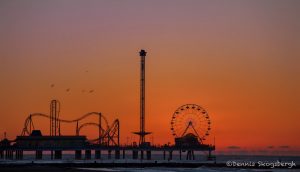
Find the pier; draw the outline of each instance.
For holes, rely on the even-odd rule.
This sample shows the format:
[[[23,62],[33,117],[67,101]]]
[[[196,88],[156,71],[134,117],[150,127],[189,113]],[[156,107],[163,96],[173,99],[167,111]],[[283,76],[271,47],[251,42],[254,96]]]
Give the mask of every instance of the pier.
[[[26,152],[35,152],[35,160],[43,160],[44,154],[46,152],[51,153],[50,155],[52,160],[60,160],[64,154],[64,152],[68,152],[69,155],[71,151],[74,152],[74,160],[88,160],[95,159],[93,160],[108,159],[125,159],[127,154],[131,155],[131,159],[136,160],[138,159],[143,160],[157,160],[153,159],[152,152],[158,152],[162,155],[161,159],[166,160],[173,160],[173,154],[175,153],[179,154],[180,160],[195,160],[195,152],[207,152],[208,156],[207,157],[208,160],[212,159],[211,152],[215,150],[215,146],[209,146],[209,145],[197,147],[182,148],[174,146],[155,146],[145,147],[123,146],[113,146],[109,147],[97,145],[73,146],[42,147],[21,147],[14,145],[7,147],[0,147],[0,159],[5,160],[23,160],[26,155]],[[108,157],[103,157],[105,155]]]

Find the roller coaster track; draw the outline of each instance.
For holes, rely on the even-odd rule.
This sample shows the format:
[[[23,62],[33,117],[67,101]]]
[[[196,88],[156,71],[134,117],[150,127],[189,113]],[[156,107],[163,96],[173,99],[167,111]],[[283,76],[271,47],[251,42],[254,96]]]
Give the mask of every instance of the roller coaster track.
[[[94,143],[96,142],[98,143],[102,143],[102,141],[104,138],[103,133],[107,132],[105,131],[107,130],[103,129],[103,127],[97,123],[89,122],[87,123],[85,123],[76,128],[76,135],[80,135],[80,130],[85,127],[90,126],[95,126],[99,128],[101,128],[100,135],[99,135],[100,137],[95,139],[91,139],[87,141]]]
[[[78,128],[77,135],[79,135],[81,129],[87,126],[94,126],[99,127],[101,126],[97,123],[90,122],[86,123],[85,123],[79,126]],[[106,130],[101,127],[102,134],[103,132],[104,134]]]
[[[73,120],[57,119],[59,122],[70,123],[77,123],[76,132],[77,135],[81,129],[86,126],[93,125],[95,125],[102,128],[100,129],[102,132],[107,130],[109,127],[107,119],[100,113],[98,112],[90,112],[78,118]],[[32,129],[34,129],[33,117],[42,117],[51,119],[52,118],[48,115],[41,113],[32,113],[34,114],[30,114],[26,119],[24,125],[24,127],[21,134],[23,136],[32,134],[31,133]],[[85,123],[79,126],[78,127],[78,122],[92,115],[95,115],[104,120],[104,128],[103,129],[101,124],[93,123]]]
[[[120,135],[119,130],[120,132],[120,126],[119,121],[117,118],[110,127],[106,131],[103,136],[104,140],[105,143],[106,141],[106,145],[110,146],[111,145],[115,146],[118,145],[119,145],[119,141]],[[116,141],[117,139],[117,143]]]

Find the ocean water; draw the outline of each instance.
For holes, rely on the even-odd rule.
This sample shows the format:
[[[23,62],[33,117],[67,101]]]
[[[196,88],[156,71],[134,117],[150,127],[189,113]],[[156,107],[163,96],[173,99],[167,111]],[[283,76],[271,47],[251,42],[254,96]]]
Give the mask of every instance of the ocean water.
[[[152,172],[156,171],[161,172],[193,172],[191,171],[200,172],[218,172],[222,171],[229,172],[240,172],[267,171],[269,172],[300,171],[299,167],[300,163],[300,156],[261,156],[257,155],[253,156],[247,155],[216,155],[216,163],[226,163],[230,162],[231,165],[227,167],[210,167],[188,168],[157,167],[137,168],[77,168],[86,171],[114,171],[135,172],[139,171],[148,172]],[[93,152],[92,153],[92,160],[84,160],[84,151],[82,151],[82,160],[75,160],[74,152],[64,152],[61,160],[51,160],[50,152],[44,152],[42,160],[35,160],[35,154],[32,152],[25,152],[23,160],[9,160],[1,159],[0,164],[24,164],[31,163],[40,164],[63,163],[77,163],[81,164],[88,163],[192,163],[215,163],[215,161],[207,161],[207,154],[195,154],[195,160],[186,160],[186,155],[184,152],[182,155],[182,159],[181,161],[178,154],[174,153],[172,160],[168,160],[168,153],[166,153],[166,160],[163,159],[163,154],[158,152],[152,152],[152,160],[148,160],[132,159],[132,154],[128,151],[126,154],[125,159],[114,159],[113,151],[111,155],[111,159],[108,158],[108,154],[103,151],[100,160],[95,160]],[[253,163],[258,163],[260,162],[265,163],[270,166],[268,166],[264,169],[250,169],[243,167]],[[280,169],[276,165],[272,168],[271,164],[276,164],[276,162],[293,163],[299,168],[295,169],[294,165],[291,169],[286,166]],[[120,157],[122,158],[122,152]]]
[[[245,169],[239,168],[241,169],[235,168],[237,169],[227,168],[211,168],[213,167],[208,168],[204,167],[194,168],[171,168],[153,167],[149,167],[145,168],[79,168],[77,169],[89,171],[110,172],[156,172],[286,172],[284,171],[293,172],[299,172],[299,169],[253,169]]]

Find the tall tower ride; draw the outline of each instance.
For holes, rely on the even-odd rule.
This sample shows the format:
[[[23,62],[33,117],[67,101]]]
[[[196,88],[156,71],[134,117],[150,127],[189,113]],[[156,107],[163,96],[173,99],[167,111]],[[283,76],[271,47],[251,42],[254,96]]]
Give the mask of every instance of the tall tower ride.
[[[140,136],[139,140],[139,144],[142,145],[144,145],[145,141],[145,136],[149,134],[150,134],[150,132],[146,132],[145,129],[145,58],[147,53],[146,51],[142,49],[139,53],[140,57],[141,57],[140,80],[140,131],[138,132],[134,132],[134,134],[136,134]]]

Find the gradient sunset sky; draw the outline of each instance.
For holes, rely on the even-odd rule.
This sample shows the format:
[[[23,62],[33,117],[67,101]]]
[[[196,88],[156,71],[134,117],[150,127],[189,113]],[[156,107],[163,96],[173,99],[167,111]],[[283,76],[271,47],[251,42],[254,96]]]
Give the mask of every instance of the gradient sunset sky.
[[[212,123],[212,135],[208,141],[212,141],[215,136],[218,148],[233,146],[252,148],[261,148],[287,146],[294,148],[300,148],[300,18],[300,1],[281,0],[257,1],[206,1],[190,0],[186,1],[172,0],[135,1],[131,0],[123,1],[28,1],[0,0],[0,7],[0,130],[2,139],[5,130],[10,140],[21,133],[25,119],[30,113],[39,112],[49,114],[49,104],[52,99],[58,99],[61,103],[61,119],[73,119],[92,111],[102,112],[108,119],[110,123],[117,117],[121,123],[121,135],[122,143],[139,139],[130,132],[139,130],[139,82],[140,58],[138,53],[143,47],[148,53],[146,59],[146,130],[154,132],[148,139],[156,144],[174,143],[170,128],[171,117],[177,107],[189,103],[197,104],[208,110]],[[49,119],[37,119],[37,126],[42,129],[44,134],[49,134]],[[75,130],[74,125],[63,127],[62,134],[74,134]],[[90,127],[88,135],[97,135],[97,129]]]

